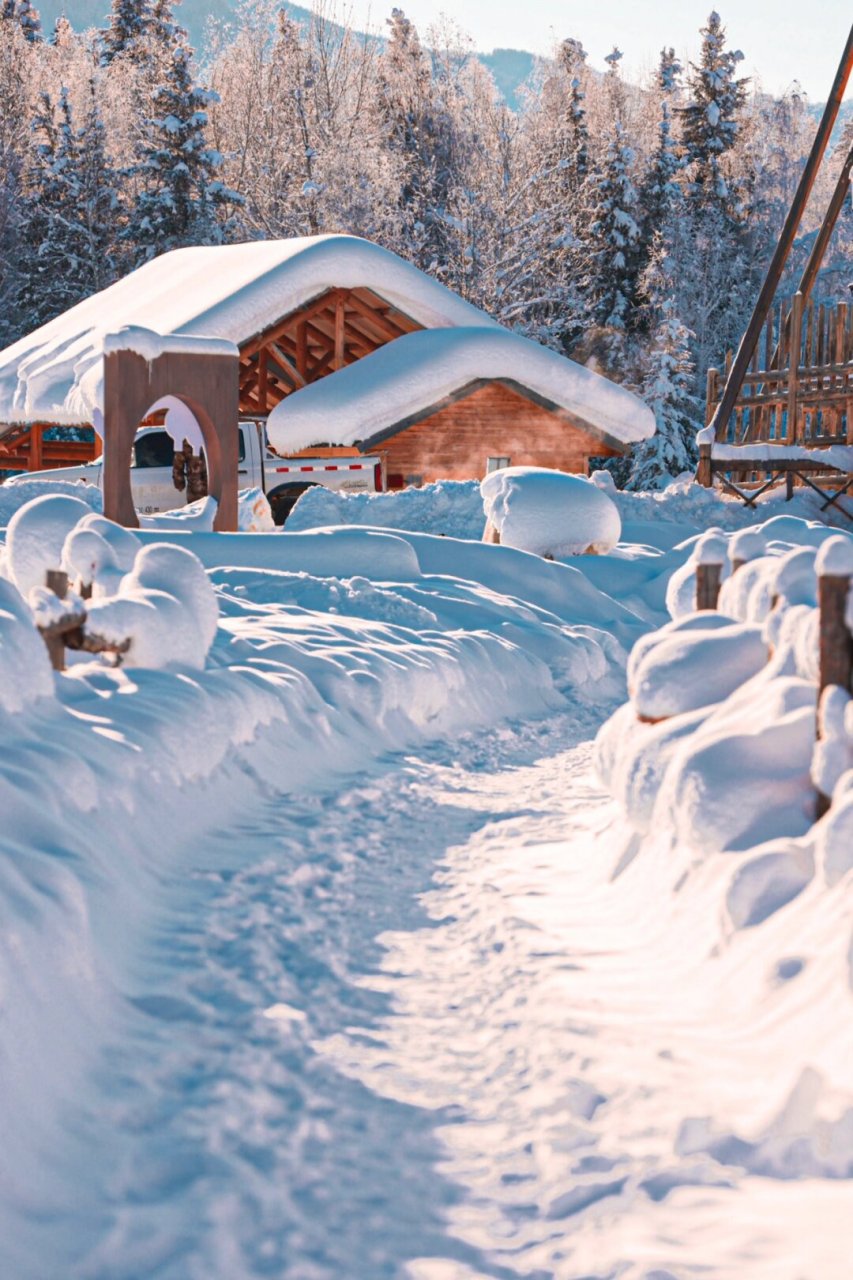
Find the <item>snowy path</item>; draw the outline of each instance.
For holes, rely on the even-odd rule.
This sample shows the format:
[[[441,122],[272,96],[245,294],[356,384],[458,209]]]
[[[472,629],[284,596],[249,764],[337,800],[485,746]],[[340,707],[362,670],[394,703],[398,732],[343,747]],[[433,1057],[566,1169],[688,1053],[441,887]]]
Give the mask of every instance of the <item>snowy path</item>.
[[[613,859],[613,811],[588,775],[590,721],[580,714],[485,734],[483,739],[386,762],[387,770],[333,797],[271,803],[238,833],[229,832],[206,847],[204,869],[169,887],[172,909],[139,966],[135,998],[98,1071],[99,1112],[74,1116],[78,1154],[69,1156],[69,1201],[40,1226],[40,1277],[61,1273],[90,1280],[233,1280],[260,1275],[299,1280],[558,1280],[618,1276],[659,1280],[713,1274],[717,1279],[830,1280],[839,1275],[837,1218],[851,1205],[847,1183],[788,1186],[755,1178],[730,1191],[734,1171],[689,1159],[673,1174],[672,1136],[661,1098],[696,1056],[721,1050],[692,1008],[675,1033],[666,1006],[666,983],[633,982],[643,929],[631,931],[631,900],[605,892]],[[808,1257],[797,1259],[799,1231],[785,1227],[785,1199],[809,1220]],[[678,969],[678,936],[654,961]]]

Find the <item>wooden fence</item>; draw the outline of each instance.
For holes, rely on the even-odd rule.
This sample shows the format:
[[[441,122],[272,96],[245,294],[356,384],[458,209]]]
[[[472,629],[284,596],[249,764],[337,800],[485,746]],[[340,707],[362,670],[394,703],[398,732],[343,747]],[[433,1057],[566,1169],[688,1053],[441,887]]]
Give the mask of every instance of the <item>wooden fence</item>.
[[[832,686],[838,686],[853,694],[853,635],[848,624],[847,610],[853,579],[850,575],[822,572],[818,577],[819,636],[818,683],[818,705],[819,709],[824,691]],[[722,580],[723,562],[721,558],[696,564],[695,602],[697,611],[717,609]],[[830,798],[818,791],[816,817],[820,817],[830,809]],[[738,572],[744,561],[732,561],[732,573]],[[816,731],[820,734],[820,714]]]
[[[701,445],[697,481],[710,488],[716,478],[723,488],[753,506],[757,494],[784,481],[789,498],[797,484],[815,489],[824,499],[824,509],[832,506],[853,520],[853,513],[838,501],[853,484],[853,469],[820,453],[828,447],[853,445],[853,308],[845,304],[804,303],[801,292],[792,301],[779,303],[770,313],[728,420],[717,421],[715,443]],[[728,353],[725,370],[709,369],[706,388],[706,426],[715,419],[732,362]],[[756,458],[748,446],[769,446],[763,458]],[[809,450],[809,457],[791,455],[791,446]]]
[[[743,445],[754,443],[797,444],[814,446],[853,443],[853,309],[843,302],[833,306],[809,302],[804,309],[802,293],[797,293],[791,302],[782,302],[773,308],[753,356],[729,421],[718,426],[717,442]],[[732,361],[729,352],[725,371],[709,369],[706,391],[706,425],[712,421]]]

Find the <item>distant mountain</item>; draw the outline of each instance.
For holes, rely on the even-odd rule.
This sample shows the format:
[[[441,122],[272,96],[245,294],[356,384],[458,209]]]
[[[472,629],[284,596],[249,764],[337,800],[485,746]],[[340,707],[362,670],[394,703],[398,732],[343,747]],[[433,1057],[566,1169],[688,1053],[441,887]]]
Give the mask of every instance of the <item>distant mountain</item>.
[[[492,53],[478,55],[482,63],[491,71],[500,92],[510,106],[517,107],[517,90],[529,77],[536,63],[536,56],[525,51],[512,49],[495,49]],[[110,0],[40,0],[34,0],[41,16],[44,31],[48,36],[52,31],[57,17],[64,14],[76,30],[104,26],[111,7]],[[184,0],[176,9],[176,17],[187,30],[193,47],[200,51],[204,43],[205,28],[210,18],[226,21],[234,19],[235,0]],[[296,21],[307,22],[311,16],[310,10],[301,6],[287,4],[287,10]],[[388,13],[393,5],[388,1]]]

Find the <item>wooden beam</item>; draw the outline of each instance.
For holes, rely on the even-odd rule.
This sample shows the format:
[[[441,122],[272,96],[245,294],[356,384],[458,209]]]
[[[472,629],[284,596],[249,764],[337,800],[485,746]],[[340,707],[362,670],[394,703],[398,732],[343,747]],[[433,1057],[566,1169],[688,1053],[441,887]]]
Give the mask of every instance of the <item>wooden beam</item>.
[[[345,300],[341,295],[336,302],[335,315],[334,351],[333,368],[339,370],[344,367],[346,355],[346,317]]]
[[[300,389],[306,385],[306,380],[278,344],[270,342],[265,350],[273,356],[277,365],[290,381],[295,389]]]

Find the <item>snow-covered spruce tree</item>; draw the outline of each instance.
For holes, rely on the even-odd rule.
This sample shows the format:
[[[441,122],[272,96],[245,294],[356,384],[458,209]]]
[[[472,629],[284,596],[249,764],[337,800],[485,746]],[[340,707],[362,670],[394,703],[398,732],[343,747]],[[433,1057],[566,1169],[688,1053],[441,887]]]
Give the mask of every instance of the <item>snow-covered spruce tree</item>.
[[[693,357],[700,373],[723,360],[726,349],[736,344],[743,327],[744,300],[754,292],[752,239],[745,176],[737,149],[740,138],[740,113],[745,102],[746,82],[735,75],[743,54],[725,48],[725,31],[715,11],[702,31],[701,61],[691,66],[689,85],[691,100],[681,111],[686,164],[685,253],[680,257],[678,312],[693,334]]]
[[[579,40],[569,37],[560,42],[539,94],[530,97],[518,140],[531,185],[529,217],[537,229],[537,279],[532,294],[539,304],[530,311],[535,324],[527,329],[556,350],[569,351],[591,324],[588,295],[593,256],[591,233],[596,198],[597,176],[592,170],[590,130],[586,110],[587,79],[586,52]]]
[[[726,32],[718,13],[714,11],[709,16],[707,26],[701,30],[702,42],[700,63],[691,65],[691,101],[682,109],[683,137],[687,161],[690,166],[690,188],[695,192],[698,187],[706,198],[715,198],[723,204],[731,199],[730,181],[720,160],[734,146],[738,132],[738,114],[745,102],[747,79],[737,79],[736,71],[744,56],[740,51],[726,49]]]
[[[638,194],[632,179],[634,152],[628,141],[624,118],[625,113],[624,92],[618,70],[621,53],[615,48],[607,59],[609,66],[608,77],[613,113],[613,131],[608,144],[593,223],[590,229],[593,253],[592,276],[590,292],[593,320],[603,332],[603,343],[607,353],[605,361],[610,373],[625,373],[629,361],[628,334],[635,307],[640,263],[640,212]]]
[[[42,40],[42,28],[40,16],[29,0],[4,0],[2,10],[0,10],[0,18],[17,22],[29,42],[34,43]]]
[[[448,206],[454,178],[454,130],[436,90],[430,60],[422,48],[416,29],[400,8],[394,8],[387,22],[390,30],[381,61],[379,105],[389,150],[402,162],[403,175],[398,198],[408,256],[421,268],[441,275],[447,258]]]
[[[165,80],[153,91],[152,114],[144,122],[138,161],[133,172],[142,182],[124,237],[139,263],[166,251],[189,245],[221,243],[231,231],[229,208],[240,202],[240,197],[224,185],[219,173],[223,158],[207,145],[207,107],[214,95],[194,83],[189,48],[181,42],[173,47],[165,69]]]
[[[672,101],[678,87],[678,78],[682,69],[672,48],[665,48],[661,51],[656,81],[660,104],[656,146],[646,175],[641,187],[640,198],[643,271],[649,266],[656,235],[662,235],[667,242],[671,242],[670,230],[683,202],[683,193],[678,178],[683,165],[673,127]]]
[[[101,38],[102,60],[106,65],[119,56],[135,61],[144,61],[148,55],[146,40],[151,24],[151,0],[113,0],[107,28],[103,32]]]
[[[634,447],[631,452],[631,468],[625,487],[634,490],[662,489],[671,477],[693,470],[696,460],[695,435],[701,423],[701,407],[693,392],[694,368],[690,352],[691,334],[678,318],[675,297],[675,277],[677,266],[665,237],[658,232],[654,239],[651,259],[644,275],[642,287],[650,317],[651,345],[647,353],[641,393],[655,414],[657,430],[655,436]]]
[[[54,280],[58,265],[65,260],[60,219],[65,205],[66,192],[60,159],[59,137],[53,100],[44,90],[40,95],[31,122],[32,143],[30,160],[25,173],[25,193],[22,205],[22,230],[20,245],[23,260],[16,308],[30,327],[37,327],[64,309],[64,296],[57,301],[53,286],[62,294],[64,288],[62,279]]]
[[[28,327],[28,317],[19,310],[17,301],[21,283],[21,268],[25,260],[21,247],[21,236],[23,229],[23,174],[27,144],[28,85],[26,76],[30,49],[20,28],[16,23],[0,21],[0,347],[7,345]]]
[[[48,94],[42,94],[34,125],[34,150],[27,178],[25,202],[24,260],[20,304],[32,325],[40,324],[114,281],[117,274],[115,258],[119,204],[114,175],[106,158],[104,132],[94,100],[79,131],[75,127],[69,93],[63,87],[56,109]]]

